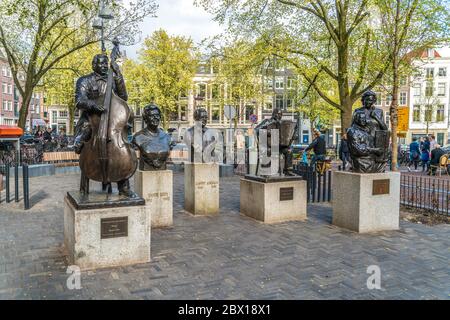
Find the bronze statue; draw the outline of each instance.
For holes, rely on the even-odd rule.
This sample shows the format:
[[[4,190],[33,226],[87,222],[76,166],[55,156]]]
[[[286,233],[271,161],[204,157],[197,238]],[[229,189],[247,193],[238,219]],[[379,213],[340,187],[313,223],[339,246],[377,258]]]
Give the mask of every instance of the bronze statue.
[[[353,167],[352,171],[362,173],[375,173],[384,172],[388,158],[389,136],[389,132],[384,120],[383,110],[374,107],[376,100],[376,96],[374,92],[369,90],[364,93],[361,98],[363,107],[359,108],[354,111],[351,127],[347,131],[347,136],[349,149]]]
[[[119,55],[118,42],[113,42],[114,46],[111,55],[110,69],[108,65],[108,57],[104,54],[96,55],[93,59],[92,66],[94,72],[79,79],[76,84],[75,102],[77,109],[81,110],[81,117],[76,126],[76,152],[80,154],[79,162],[82,173],[80,188],[81,193],[85,194],[89,193],[89,179],[102,182],[104,191],[108,186],[108,193],[112,193],[111,182],[117,182],[119,194],[132,198],[136,196],[131,190],[129,184],[129,179],[134,173],[137,167],[137,161],[136,154],[127,138],[127,133],[129,122],[132,118],[132,113],[126,102],[128,98],[124,80],[116,60]]]
[[[170,136],[159,127],[161,116],[161,110],[156,105],[150,104],[144,108],[142,117],[147,127],[136,133],[133,137],[132,143],[138,148],[140,152],[139,169],[143,171],[162,170],[166,170],[166,164],[172,145]]]
[[[213,131],[206,126],[208,119],[208,111],[204,108],[199,108],[194,111],[194,119],[197,123],[201,121],[201,138],[202,146],[196,144],[196,141],[194,141],[194,133],[195,125],[187,130],[186,129],[185,141],[190,151],[190,161],[195,163],[195,158],[194,156],[195,152],[201,153],[201,162],[206,162],[205,154],[211,155],[211,157],[215,157],[215,151],[214,151],[217,141]]]
[[[290,147],[295,138],[296,128],[296,123],[288,120],[282,120],[282,112],[279,108],[275,108],[270,119],[266,119],[256,126],[255,129],[256,137],[259,139],[260,130],[264,129],[267,130],[267,157],[271,157],[271,129],[279,129],[279,166],[278,175],[286,175],[291,176],[296,174],[293,173],[292,154]],[[259,150],[257,172],[257,176],[259,169],[259,157],[264,150]],[[261,164],[261,167],[266,168],[270,168],[271,164],[270,162],[266,164]],[[259,149],[259,142],[258,147]]]

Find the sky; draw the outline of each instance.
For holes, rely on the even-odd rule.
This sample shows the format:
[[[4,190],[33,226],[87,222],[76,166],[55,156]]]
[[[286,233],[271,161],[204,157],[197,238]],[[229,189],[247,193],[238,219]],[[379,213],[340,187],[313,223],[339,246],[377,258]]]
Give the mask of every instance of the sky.
[[[212,20],[213,17],[202,8],[194,5],[194,0],[165,0],[163,1],[158,1],[159,7],[156,13],[156,18],[152,17],[148,17],[141,23],[142,37],[140,42],[133,46],[124,47],[128,57],[133,59],[137,58],[139,48],[140,48],[144,39],[158,29],[165,29],[171,35],[181,35],[190,37],[198,44],[202,39],[222,33],[225,28]]]

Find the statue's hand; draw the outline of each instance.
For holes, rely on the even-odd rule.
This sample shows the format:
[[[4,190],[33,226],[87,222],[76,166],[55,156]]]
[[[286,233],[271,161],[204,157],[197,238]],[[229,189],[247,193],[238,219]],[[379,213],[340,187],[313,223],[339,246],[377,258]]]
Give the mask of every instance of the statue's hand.
[[[112,62],[111,63],[111,67],[114,72],[116,76],[120,76],[122,75],[120,69],[119,65],[114,61]]]
[[[99,113],[100,114],[104,112],[105,110],[103,106],[95,105],[92,106],[92,111],[96,113]]]

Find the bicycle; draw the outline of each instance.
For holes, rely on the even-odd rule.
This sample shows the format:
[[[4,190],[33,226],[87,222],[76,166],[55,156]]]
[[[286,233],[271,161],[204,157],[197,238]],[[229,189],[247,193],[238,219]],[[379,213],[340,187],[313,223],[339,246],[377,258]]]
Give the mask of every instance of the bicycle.
[[[325,172],[331,170],[331,159],[326,159],[322,160],[317,160],[315,165],[315,169],[317,173],[321,176],[325,174]]]

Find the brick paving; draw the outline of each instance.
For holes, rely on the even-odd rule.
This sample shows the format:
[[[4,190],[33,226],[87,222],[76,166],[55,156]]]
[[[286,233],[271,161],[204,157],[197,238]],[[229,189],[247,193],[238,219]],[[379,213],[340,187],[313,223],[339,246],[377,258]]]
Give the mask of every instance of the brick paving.
[[[79,175],[50,176],[31,179],[31,210],[23,211],[23,203],[0,204],[0,299],[450,299],[450,225],[428,226],[401,221],[399,231],[362,235],[331,226],[331,207],[327,205],[308,205],[308,221],[265,225],[239,214],[239,177],[221,178],[221,211],[218,217],[195,217],[183,211],[183,174],[175,173],[174,178],[174,227],[152,231],[152,263],[83,272],[81,278],[82,290],[68,290],[66,284],[67,278],[65,260],[62,250],[63,234],[63,197],[66,192],[78,188]],[[378,265],[381,270],[381,290],[369,290],[365,284],[369,276],[366,272],[368,265]]]

